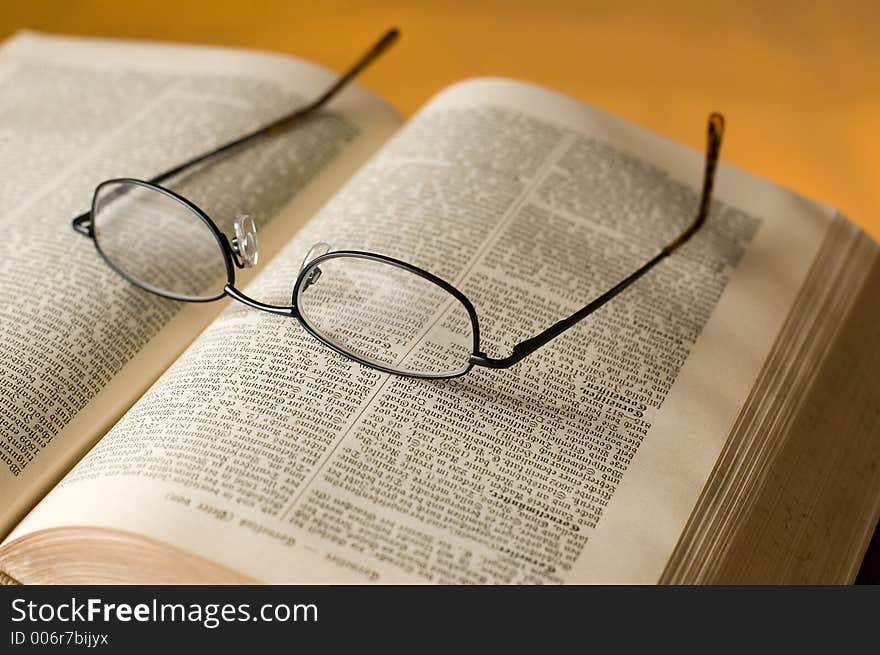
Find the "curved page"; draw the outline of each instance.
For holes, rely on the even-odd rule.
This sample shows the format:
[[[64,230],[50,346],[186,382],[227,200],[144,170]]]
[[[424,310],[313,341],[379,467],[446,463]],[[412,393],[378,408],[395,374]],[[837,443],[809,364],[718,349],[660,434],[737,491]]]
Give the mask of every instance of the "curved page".
[[[324,90],[336,74],[291,58],[229,50],[52,37],[24,33],[0,47],[0,227],[4,236],[4,254],[0,265],[0,534],[5,534],[175,358],[224,304],[184,305],[139,290],[111,270],[98,255],[91,240],[72,231],[71,219],[89,208],[95,185],[111,177],[148,178],[282,115]],[[398,125],[394,111],[363,90],[352,87],[313,121],[165,183],[203,208],[229,236],[236,212],[249,212],[258,223],[264,258],[276,251]],[[160,251],[150,224],[131,225],[130,242],[135,254],[147,253],[181,276],[195,275],[195,263],[183,252]]]

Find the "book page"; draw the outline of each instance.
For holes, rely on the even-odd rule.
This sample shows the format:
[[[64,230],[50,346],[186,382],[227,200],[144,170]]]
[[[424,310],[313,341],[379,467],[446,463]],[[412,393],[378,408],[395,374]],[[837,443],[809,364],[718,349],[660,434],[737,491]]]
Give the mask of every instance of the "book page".
[[[226,303],[190,305],[161,298],[135,287],[109,268],[90,239],[72,231],[70,219],[89,209],[96,184],[116,176],[146,179],[293,110],[326,89],[337,75],[313,65],[280,56],[216,49],[53,37],[24,33],[0,47],[0,218],[5,246],[0,268],[0,534],[5,534],[20,517],[126,409]],[[250,213],[258,224],[262,258],[266,260],[397,127],[399,120],[392,109],[362,89],[350,88],[306,124],[243,149],[165,185],[197,203],[230,238],[237,212]],[[155,259],[186,274],[190,267],[177,253],[153,252]],[[150,225],[130,237],[137,250],[150,249]]]
[[[828,209],[722,164],[710,218],[693,240],[601,310],[510,370],[476,369],[458,380],[434,381],[388,376],[350,362],[311,338],[296,322],[235,305],[220,316],[11,537],[66,525],[100,526],[135,532],[202,555],[254,578],[278,582],[653,582],[658,579],[812,261],[832,214]],[[505,80],[475,80],[452,86],[428,104],[285,248],[248,289],[255,298],[272,300],[289,297],[304,254],[318,240],[339,248],[374,251],[412,262],[455,284],[473,301],[480,318],[481,346],[492,357],[508,356],[513,345],[573,312],[638,268],[690,222],[697,209],[704,157],[559,94]],[[405,347],[431,352],[429,339]],[[693,128],[704,134],[705,116]]]

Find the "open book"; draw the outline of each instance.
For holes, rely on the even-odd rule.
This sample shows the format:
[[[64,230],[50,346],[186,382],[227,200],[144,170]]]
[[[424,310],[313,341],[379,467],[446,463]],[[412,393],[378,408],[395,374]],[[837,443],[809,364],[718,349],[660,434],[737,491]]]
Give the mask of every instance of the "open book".
[[[0,565],[7,582],[563,582],[844,582],[853,579],[880,511],[880,302],[878,245],[832,209],[721,163],[709,219],[691,241],[587,320],[509,370],[479,369],[454,380],[420,380],[387,375],[351,362],[314,340],[296,321],[225,301],[187,305],[146,293],[113,272],[69,225],[104,178],[145,178],[288,111],[327,88],[333,73],[288,57],[228,50],[50,37],[23,33],[0,48],[0,220],[5,248],[0,267]],[[258,223],[262,261],[244,287],[250,297],[287,304],[304,255],[315,242],[376,252],[412,262],[453,283],[473,299],[493,358],[589,301],[638,267],[685,227],[697,211],[703,156],[555,92],[511,80],[476,78],[443,89],[409,121],[362,88],[350,87],[301,127],[258,143],[170,185],[221,221],[247,210]]]

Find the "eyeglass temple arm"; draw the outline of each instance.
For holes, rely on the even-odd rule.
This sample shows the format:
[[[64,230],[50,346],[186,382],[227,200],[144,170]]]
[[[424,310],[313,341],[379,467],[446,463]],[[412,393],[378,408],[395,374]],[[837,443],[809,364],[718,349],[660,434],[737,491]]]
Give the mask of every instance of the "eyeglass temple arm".
[[[660,262],[689,240],[705,222],[710,208],[712,192],[724,129],[724,117],[718,113],[712,113],[708,120],[708,139],[702,191],[699,209],[693,221],[679,236],[664,247],[658,254],[616,285],[570,316],[556,323],[537,335],[515,345],[510,356],[498,359],[493,359],[481,353],[475,353],[470,360],[473,365],[495,368],[509,368],[537,350],[603,306],[639,279]]]
[[[262,137],[279,133],[294,126],[326,104],[362,71],[396,42],[400,34],[398,28],[391,28],[352,66],[342,75],[321,95],[308,104],[257,129],[180,164],[148,180],[149,183],[158,184],[182,172],[191,167]],[[88,225],[91,217],[91,209],[73,219],[73,228],[78,232],[89,235]]]

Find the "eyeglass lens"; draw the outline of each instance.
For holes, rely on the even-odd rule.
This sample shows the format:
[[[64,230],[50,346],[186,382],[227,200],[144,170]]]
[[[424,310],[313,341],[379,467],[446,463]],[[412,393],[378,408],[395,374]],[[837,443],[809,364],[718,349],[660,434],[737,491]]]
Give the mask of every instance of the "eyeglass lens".
[[[221,296],[227,280],[226,260],[223,249],[214,232],[190,207],[154,188],[129,182],[114,182],[101,186],[96,193],[92,217],[95,240],[100,250],[114,268],[142,287],[159,294],[186,300],[207,300]]]
[[[469,314],[460,300],[442,287],[412,271],[377,259],[344,255],[308,264],[295,295],[301,317],[310,328],[340,350],[358,359],[404,374],[434,376],[454,375],[465,371],[474,345],[473,329]]]

